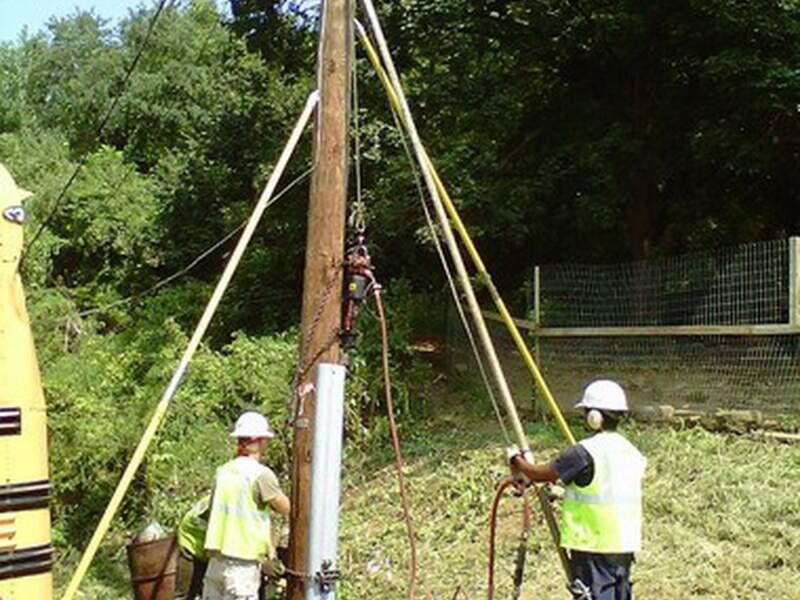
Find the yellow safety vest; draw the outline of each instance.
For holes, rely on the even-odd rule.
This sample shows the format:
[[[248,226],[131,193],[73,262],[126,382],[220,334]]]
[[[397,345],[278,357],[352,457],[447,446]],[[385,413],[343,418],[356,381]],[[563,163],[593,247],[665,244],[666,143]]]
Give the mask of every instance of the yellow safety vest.
[[[588,485],[582,487],[573,483],[567,486],[562,510],[561,525],[561,545],[565,548],[597,553],[631,553],[641,550],[642,512],[642,479],[646,463],[644,456],[622,436],[613,432],[602,432],[580,442],[592,457],[594,464],[594,477]]]
[[[205,541],[205,551],[213,551],[235,559],[259,561],[272,556],[271,529],[270,517],[267,508],[259,508],[254,497],[256,479],[268,469],[250,457],[239,457],[222,466],[217,470],[209,523]]]

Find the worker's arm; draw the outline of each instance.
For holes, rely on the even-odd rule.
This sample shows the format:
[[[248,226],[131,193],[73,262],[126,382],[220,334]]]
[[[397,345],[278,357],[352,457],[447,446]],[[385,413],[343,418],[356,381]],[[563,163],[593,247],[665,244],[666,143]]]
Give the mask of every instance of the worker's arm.
[[[547,464],[529,462],[520,452],[510,453],[509,461],[513,476],[521,475],[530,482],[541,483],[554,483],[559,480],[564,484],[576,483],[579,487],[587,485],[592,481],[594,474],[594,463],[592,457],[582,445],[576,444],[564,450]]]
[[[276,512],[287,517],[290,513],[291,507],[290,501],[287,496],[280,491],[276,496],[269,501],[270,508]]]
[[[289,516],[291,505],[287,496],[282,492],[277,478],[272,470],[268,469],[256,479],[256,483],[260,498],[259,504],[263,506],[269,506],[270,509],[282,515]]]
[[[528,480],[535,483],[554,483],[559,479],[558,475],[549,464],[542,464],[532,463],[526,460],[523,456],[518,454],[511,459],[511,467],[512,473],[515,477],[520,473]]]

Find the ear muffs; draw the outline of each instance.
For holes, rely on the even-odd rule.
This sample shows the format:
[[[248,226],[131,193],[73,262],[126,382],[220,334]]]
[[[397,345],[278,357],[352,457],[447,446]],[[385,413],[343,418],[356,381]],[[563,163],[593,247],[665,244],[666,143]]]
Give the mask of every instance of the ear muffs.
[[[602,428],[603,424],[603,416],[601,411],[594,409],[592,409],[587,412],[586,417],[586,422],[590,429],[594,431],[598,431]]]

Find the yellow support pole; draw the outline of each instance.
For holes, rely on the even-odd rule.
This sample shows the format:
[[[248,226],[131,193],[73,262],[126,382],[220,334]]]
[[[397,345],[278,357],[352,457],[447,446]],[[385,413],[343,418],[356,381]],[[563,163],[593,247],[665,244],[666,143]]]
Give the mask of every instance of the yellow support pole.
[[[513,319],[497,289],[460,216],[435,167],[426,151],[426,158],[447,211],[469,254],[473,261],[480,277],[486,286],[501,317],[536,384],[537,388],[543,396],[553,416],[566,439],[572,444],[577,443],[557,403],[533,358]]]
[[[292,132],[290,138],[279,159],[239,240],[185,350],[180,362],[161,398],[148,425],[133,454],[64,594],[61,600],[72,600],[80,585],[140,465],[165,416],[167,409],[213,317],[264,212],[267,207],[283,172],[318,102],[319,94],[315,91],[309,96],[304,109]]]
[[[422,168],[427,168],[432,175],[436,189],[452,222],[475,266],[479,276],[487,287],[495,305],[538,389],[544,398],[563,435],[570,444],[575,444],[576,441],[560,409],[511,316],[464,224],[426,149],[423,148],[423,156],[426,164]],[[407,129],[408,124],[403,111],[399,93],[393,84],[383,65],[377,52],[361,24],[357,28],[366,52],[388,95],[392,106]]]

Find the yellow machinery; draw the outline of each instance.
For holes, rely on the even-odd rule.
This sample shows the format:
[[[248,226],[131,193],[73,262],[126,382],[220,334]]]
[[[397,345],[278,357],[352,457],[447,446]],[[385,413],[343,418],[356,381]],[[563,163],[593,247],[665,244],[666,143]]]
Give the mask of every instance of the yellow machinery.
[[[0,165],[0,305],[0,600],[51,600],[53,551],[50,541],[49,499],[51,486],[48,473],[46,413],[38,366],[18,266],[22,249],[24,213],[22,202],[30,193],[18,188],[4,166]]]

